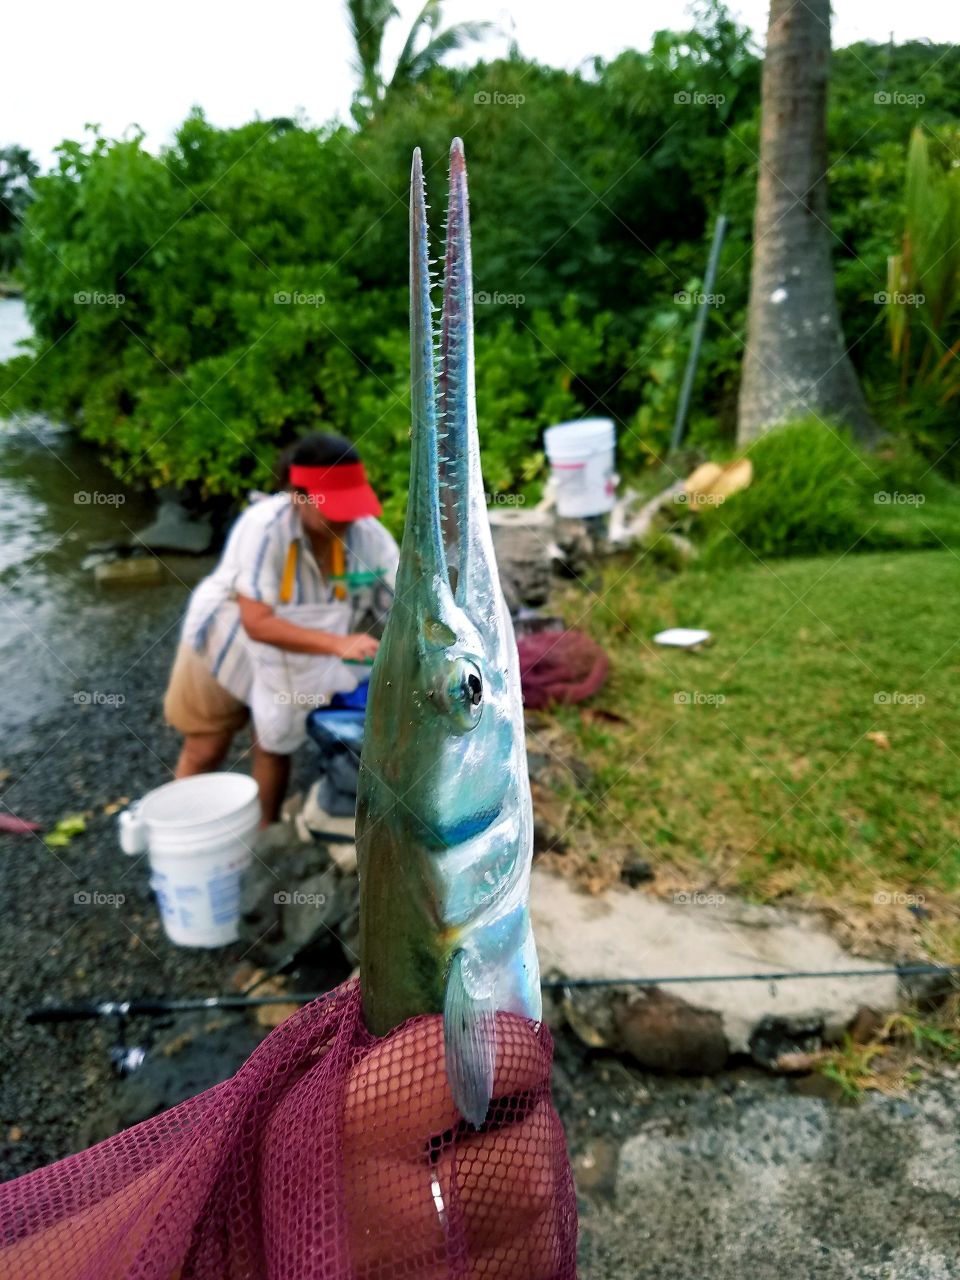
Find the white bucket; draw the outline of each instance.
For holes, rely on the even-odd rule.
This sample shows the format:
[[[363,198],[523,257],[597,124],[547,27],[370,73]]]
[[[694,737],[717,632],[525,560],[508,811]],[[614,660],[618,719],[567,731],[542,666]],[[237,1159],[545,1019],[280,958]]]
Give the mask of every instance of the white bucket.
[[[164,928],[173,944],[190,947],[220,947],[238,940],[241,876],[252,860],[252,845],[261,815],[257,783],[249,776],[229,772],[202,774],[172,782],[152,791],[119,816],[120,846],[128,854],[150,853],[151,886],[156,894]]]
[[[589,517],[610,513],[614,504],[617,478],[614,471],[615,425],[611,419],[587,418],[579,421],[560,424],[546,429],[544,433],[544,444],[556,490],[557,513],[563,517]]]

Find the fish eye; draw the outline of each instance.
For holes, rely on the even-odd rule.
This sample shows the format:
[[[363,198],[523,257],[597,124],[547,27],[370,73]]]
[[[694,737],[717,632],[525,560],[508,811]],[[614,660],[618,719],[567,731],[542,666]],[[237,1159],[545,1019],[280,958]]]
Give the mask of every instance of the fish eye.
[[[460,657],[455,659],[448,665],[440,694],[440,702],[444,709],[451,713],[459,727],[466,730],[473,728],[478,722],[482,712],[484,687],[481,672],[472,660]]]

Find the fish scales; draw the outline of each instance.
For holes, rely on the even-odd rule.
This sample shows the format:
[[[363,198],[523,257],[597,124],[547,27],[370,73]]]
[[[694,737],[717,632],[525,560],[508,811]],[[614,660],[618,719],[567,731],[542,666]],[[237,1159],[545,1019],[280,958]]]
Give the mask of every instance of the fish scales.
[[[539,970],[529,914],[532,819],[516,642],[498,578],[486,508],[476,420],[469,209],[462,142],[452,142],[439,342],[435,351],[425,194],[419,148],[413,155],[410,204],[411,454],[410,486],[394,603],[372,671],[358,791],[357,842],[360,881],[360,964],[364,1014],[369,1030],[380,1036],[417,1013],[443,1013],[448,1077],[455,1102],[467,1121],[482,1124],[492,1096],[497,1010],[541,1018]]]

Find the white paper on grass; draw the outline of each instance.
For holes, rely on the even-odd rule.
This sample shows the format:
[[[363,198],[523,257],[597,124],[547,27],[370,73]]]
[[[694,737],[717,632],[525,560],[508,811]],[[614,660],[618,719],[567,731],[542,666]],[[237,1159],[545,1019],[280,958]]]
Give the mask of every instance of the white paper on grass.
[[[663,645],[675,647],[691,647],[711,639],[711,632],[703,630],[679,627],[673,627],[658,633],[653,637],[655,642]]]

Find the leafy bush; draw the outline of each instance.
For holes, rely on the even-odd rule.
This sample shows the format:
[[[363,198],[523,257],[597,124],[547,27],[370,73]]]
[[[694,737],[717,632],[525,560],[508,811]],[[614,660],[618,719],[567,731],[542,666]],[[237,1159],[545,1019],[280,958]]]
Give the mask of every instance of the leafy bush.
[[[915,453],[901,446],[889,446],[877,456],[860,453],[847,434],[816,419],[782,426],[757,439],[748,452],[754,468],[753,483],[714,507],[703,505],[694,520],[694,531],[702,541],[706,562],[743,557],[767,558],[895,547],[918,547],[960,543],[960,494]]]
[[[731,221],[714,290],[725,300],[710,314],[694,389],[689,441],[733,440],[756,176],[759,64],[747,33],[713,0],[700,6],[693,31],[657,33],[650,51],[629,50],[580,74],[540,66],[517,55],[465,69],[438,68],[389,98],[356,128],[312,126],[283,118],[220,131],[194,111],[160,157],[147,152],[138,138],[63,143],[56,172],[38,179],[26,217],[24,279],[37,356],[0,365],[0,414],[37,408],[76,425],[128,479],[232,495],[268,481],[278,448],[301,432],[325,425],[358,440],[394,519],[403,505],[407,449],[406,195],[412,142],[423,148],[438,233],[448,140],[459,132],[467,141],[474,229],[475,287],[490,299],[477,307],[478,399],[489,487],[526,488],[538,478],[541,427],[579,413],[611,416],[618,424],[624,475],[664,456],[696,311],[674,297],[701,278],[715,216],[722,207]],[[955,71],[942,46],[885,46],[836,53],[830,124],[839,292],[848,343],[880,404],[897,396],[873,295],[885,285],[885,260],[899,232],[903,148],[914,116],[873,104],[876,82],[901,90],[923,78],[926,119],[945,126],[960,110]],[[950,460],[951,421],[940,404],[923,404],[903,414],[904,429]]]

